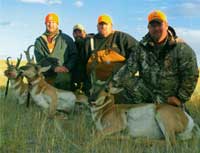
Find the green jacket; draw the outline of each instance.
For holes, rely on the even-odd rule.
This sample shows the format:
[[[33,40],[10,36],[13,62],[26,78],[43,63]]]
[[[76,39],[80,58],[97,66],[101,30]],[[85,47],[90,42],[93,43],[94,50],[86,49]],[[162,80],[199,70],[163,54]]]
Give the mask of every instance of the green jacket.
[[[181,102],[186,102],[191,96],[194,90],[197,83],[198,75],[198,69],[197,65],[196,56],[193,50],[184,42],[175,36],[172,32],[168,31],[168,38],[162,46],[156,46],[152,40],[149,34],[148,34],[141,40],[138,48],[136,52],[133,52],[127,62],[126,66],[120,69],[120,71],[115,75],[114,79],[121,85],[125,84],[126,80],[130,77],[137,72],[139,72],[139,77],[155,96],[158,94],[162,96],[166,100],[170,96],[175,96],[181,100]]]
[[[45,41],[41,36],[36,39],[35,44],[35,48],[34,52],[36,59],[36,61],[42,65],[42,66],[46,66],[51,65],[51,71],[53,71],[56,66],[61,65],[65,66],[71,71],[73,68],[75,64],[77,57],[77,52],[76,47],[72,39],[72,38],[65,34],[60,30],[58,36],[56,36],[56,43],[52,53],[49,53],[49,50]]]

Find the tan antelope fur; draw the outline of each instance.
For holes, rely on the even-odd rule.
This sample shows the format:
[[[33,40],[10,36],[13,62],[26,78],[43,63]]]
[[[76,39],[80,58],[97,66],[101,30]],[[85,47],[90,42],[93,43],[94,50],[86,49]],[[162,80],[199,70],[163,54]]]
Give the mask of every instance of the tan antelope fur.
[[[24,66],[20,67],[20,72],[21,70],[22,75],[26,77],[30,85],[29,91],[36,104],[40,106],[45,109],[49,109],[49,114],[51,117],[55,114],[56,110],[64,111],[67,112],[71,111],[74,107],[76,99],[75,94],[74,96],[73,92],[61,90],[54,87],[47,83],[44,79],[42,72],[46,72],[50,67],[42,67],[38,65],[32,63],[28,63]]]
[[[7,68],[4,72],[5,75],[9,80],[11,84],[11,88],[13,89],[14,98],[15,97],[17,98],[17,102],[20,104],[24,104],[26,102],[28,93],[28,86],[25,82],[24,84],[23,77],[19,74],[18,69],[18,67],[20,63],[22,55],[20,58],[20,59],[17,60],[17,64],[15,65],[11,64],[9,60],[9,56],[7,59],[7,63],[6,61],[7,67]]]
[[[192,138],[193,127],[195,126],[192,118],[185,112],[180,108],[176,107],[166,104],[114,104],[114,100],[113,95],[108,94],[104,91],[101,91],[96,101],[91,102],[91,109],[92,117],[96,126],[98,136],[104,136],[112,134],[126,129],[129,131],[129,135],[134,138],[139,137],[144,137],[152,139],[165,139],[168,144],[172,144],[176,143],[176,139],[186,140]]]

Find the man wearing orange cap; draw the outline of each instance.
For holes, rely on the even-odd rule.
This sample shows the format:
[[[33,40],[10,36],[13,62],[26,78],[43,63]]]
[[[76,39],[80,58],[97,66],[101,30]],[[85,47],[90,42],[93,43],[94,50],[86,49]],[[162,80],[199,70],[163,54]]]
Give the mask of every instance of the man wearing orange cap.
[[[85,46],[86,56],[87,71],[90,82],[87,84],[89,89],[90,87],[91,89],[90,85],[96,84],[98,82],[102,82],[99,84],[102,84],[125,63],[126,60],[129,56],[131,52],[134,52],[138,43],[136,39],[131,36],[130,35],[123,32],[113,30],[113,23],[111,17],[105,14],[98,16],[97,24],[97,28],[98,32],[93,38],[88,39]]]
[[[41,36],[36,39],[35,44],[35,48],[34,52],[36,59],[37,62],[42,66],[51,66],[51,68],[48,72],[44,73],[45,77],[46,77],[46,81],[58,88],[68,90],[71,88],[71,71],[73,68],[77,57],[77,53],[75,45],[72,39],[72,38],[65,34],[60,30],[59,29],[59,20],[58,16],[54,13],[49,13],[45,18],[46,31]]]
[[[175,32],[172,27],[168,26],[167,16],[161,11],[157,10],[152,12],[148,16],[148,29],[149,31],[142,39],[136,52],[133,52],[129,59],[127,63],[115,76],[113,85],[115,84],[119,87],[123,87],[124,89],[121,93],[121,95],[125,95],[125,99],[130,102],[135,103],[149,102],[166,103],[176,106],[183,106],[184,103],[189,100],[195,88],[197,82],[198,76],[198,71],[196,57],[194,52],[184,41],[177,37]],[[139,78],[130,77],[130,74],[134,74],[139,71]]]

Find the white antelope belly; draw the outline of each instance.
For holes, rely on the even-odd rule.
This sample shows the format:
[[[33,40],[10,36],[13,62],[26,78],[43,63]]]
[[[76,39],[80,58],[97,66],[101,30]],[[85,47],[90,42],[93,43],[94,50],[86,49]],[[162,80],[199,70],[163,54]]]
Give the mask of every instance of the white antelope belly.
[[[45,109],[49,108],[50,100],[51,102],[51,97],[46,95],[38,94],[40,95],[36,95],[32,96],[37,105],[38,105],[43,108]]]
[[[147,104],[147,105],[136,108],[134,108],[130,109],[127,113],[127,126],[131,136],[136,137],[145,137],[155,139],[159,139],[164,137],[155,119],[155,105],[153,104]]]
[[[57,92],[58,96],[58,105],[57,109],[62,109],[60,110],[65,109],[72,109],[75,105],[76,98],[74,94],[72,92],[68,91],[63,91],[59,90],[61,91]]]

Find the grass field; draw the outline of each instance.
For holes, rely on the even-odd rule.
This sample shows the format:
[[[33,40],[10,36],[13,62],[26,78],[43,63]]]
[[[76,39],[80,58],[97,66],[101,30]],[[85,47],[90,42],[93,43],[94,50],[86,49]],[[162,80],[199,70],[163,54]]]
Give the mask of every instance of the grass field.
[[[200,140],[194,138],[191,140],[183,142],[180,142],[172,148],[168,148],[167,146],[157,143],[147,143],[150,141],[146,141],[139,139],[128,139],[122,140],[117,138],[119,134],[112,136],[107,137],[106,139],[98,144],[93,148],[87,149],[86,145],[91,144],[95,141],[94,132],[94,125],[91,119],[90,113],[87,108],[83,109],[79,108],[72,114],[70,114],[67,120],[49,120],[46,116],[41,109],[34,105],[27,109],[25,105],[16,105],[16,97],[12,97],[12,92],[10,92],[7,99],[5,101],[3,96],[5,89],[4,85],[5,85],[6,80],[3,76],[3,70],[5,69],[5,65],[3,61],[0,61],[0,83],[1,87],[0,90],[0,153],[200,153]],[[187,105],[190,111],[192,116],[196,122],[200,125],[200,87],[199,83],[190,101]],[[126,136],[126,131],[120,135]]]

